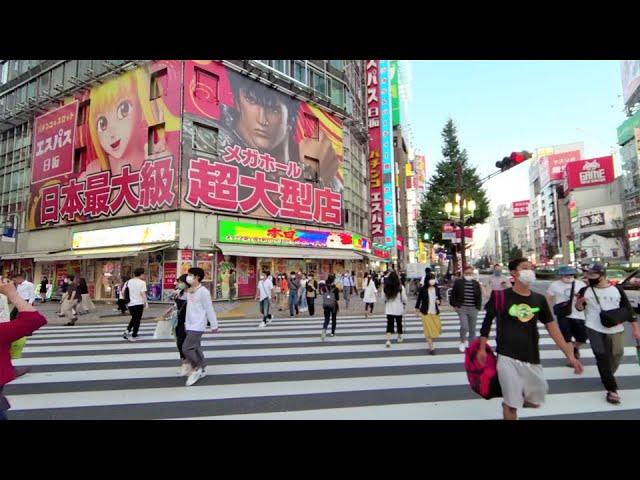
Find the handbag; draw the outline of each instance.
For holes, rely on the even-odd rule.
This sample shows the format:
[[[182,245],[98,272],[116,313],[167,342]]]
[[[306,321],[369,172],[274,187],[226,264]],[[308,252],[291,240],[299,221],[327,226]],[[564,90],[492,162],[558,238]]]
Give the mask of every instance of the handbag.
[[[619,308],[608,310],[603,310],[596,293],[594,288],[591,287],[594,294],[596,300],[601,310],[600,315],[600,319],[603,326],[607,328],[611,328],[621,324],[625,322],[629,322],[633,320],[632,312],[627,308]]]
[[[157,323],[153,338],[156,339],[168,339],[172,338],[172,332],[171,325],[169,321],[164,319],[160,319]]]
[[[10,355],[11,359],[20,359],[22,356],[22,352],[26,343],[27,337],[23,337],[11,343],[10,351]]]
[[[573,280],[570,293],[568,301],[559,303],[553,306],[553,310],[557,318],[558,317],[568,317],[572,312],[572,300],[574,296],[575,288],[575,282]]]

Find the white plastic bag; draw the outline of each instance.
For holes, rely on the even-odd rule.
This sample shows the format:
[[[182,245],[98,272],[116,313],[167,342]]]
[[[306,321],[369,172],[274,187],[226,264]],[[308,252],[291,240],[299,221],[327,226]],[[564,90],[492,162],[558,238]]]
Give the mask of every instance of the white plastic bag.
[[[169,321],[164,319],[162,319],[157,322],[157,325],[154,334],[154,339],[172,339],[172,330],[171,325]]]

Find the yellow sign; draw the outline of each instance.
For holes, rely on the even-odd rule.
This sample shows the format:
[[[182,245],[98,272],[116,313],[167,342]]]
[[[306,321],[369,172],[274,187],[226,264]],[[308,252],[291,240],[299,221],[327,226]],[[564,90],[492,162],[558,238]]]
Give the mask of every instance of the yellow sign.
[[[72,249],[81,249],[112,246],[125,245],[143,244],[174,241],[176,238],[176,222],[165,222],[161,223],[129,226],[116,228],[77,232],[73,234],[72,245]]]
[[[536,150],[536,155],[538,159],[541,157],[550,155],[554,153],[554,151],[553,147],[543,147],[545,148],[540,148]]]

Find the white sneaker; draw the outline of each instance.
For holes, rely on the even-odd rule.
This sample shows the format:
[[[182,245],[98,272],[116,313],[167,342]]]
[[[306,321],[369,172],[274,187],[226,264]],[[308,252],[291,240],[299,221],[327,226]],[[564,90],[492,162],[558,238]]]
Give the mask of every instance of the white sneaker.
[[[386,343],[386,347],[389,348],[391,347],[391,343],[390,340],[387,340]]]
[[[129,340],[129,333],[126,329],[124,333],[123,332],[123,337],[125,340]]]
[[[192,367],[191,366],[188,362],[184,362],[181,367],[180,376],[185,377],[190,375],[193,371]]]
[[[266,325],[262,320],[258,326],[258,328],[264,328]]]
[[[274,319],[271,318],[267,319],[267,324],[271,324],[273,320]]]
[[[186,386],[192,386],[202,378],[205,376],[204,369],[200,368],[191,373],[188,378],[186,382]]]
[[[465,343],[460,343],[459,347],[459,351],[464,354],[466,347]]]
[[[135,342],[137,341],[137,337],[129,336],[127,336],[127,340],[130,342]]]
[[[397,342],[400,343],[404,342],[403,341],[403,337],[400,335],[399,334]]]
[[[325,341],[326,334],[326,330],[322,330],[321,337],[321,341]]]

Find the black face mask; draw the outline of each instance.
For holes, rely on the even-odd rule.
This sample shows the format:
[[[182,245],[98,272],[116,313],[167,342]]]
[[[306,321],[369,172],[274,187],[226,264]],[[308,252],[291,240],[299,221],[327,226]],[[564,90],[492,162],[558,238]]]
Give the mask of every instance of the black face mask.
[[[593,287],[597,286],[599,284],[600,280],[600,278],[596,278],[598,279],[588,279],[589,283],[590,286]]]

